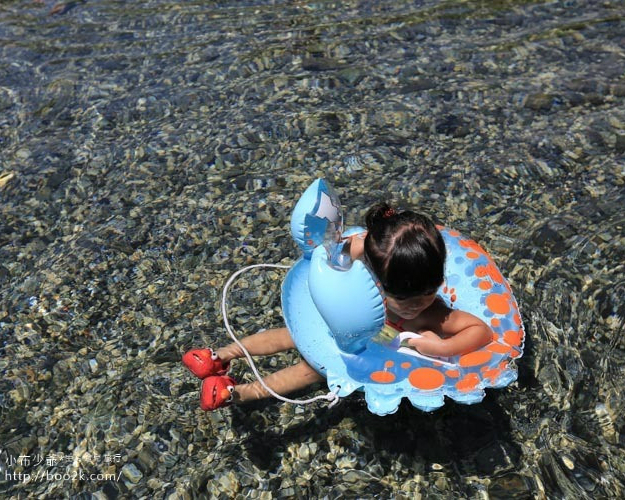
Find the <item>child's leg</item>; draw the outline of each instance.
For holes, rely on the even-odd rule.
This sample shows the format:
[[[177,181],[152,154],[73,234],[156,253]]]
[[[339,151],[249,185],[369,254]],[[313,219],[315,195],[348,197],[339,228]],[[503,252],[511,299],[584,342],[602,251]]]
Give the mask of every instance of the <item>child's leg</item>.
[[[294,348],[295,346],[289,333],[287,328],[280,328],[263,331],[243,338],[241,342],[252,356],[273,354]],[[224,347],[217,349],[216,353],[221,360],[226,363],[233,359],[240,358],[245,355],[237,344],[233,343]]]
[[[282,395],[304,388],[313,383],[324,380],[324,378],[313,369],[307,362],[303,360],[297,364],[283,369],[264,377],[265,383],[273,390],[279,394]],[[263,387],[258,380],[252,383],[237,385],[234,388],[234,402],[243,402],[261,399],[271,396]]]
[[[197,353],[191,351],[186,355],[191,355],[189,360],[185,363],[197,377],[203,378],[201,393],[201,407],[205,410],[213,410],[221,407],[230,401],[243,402],[261,399],[271,396],[259,381],[237,385],[235,381],[226,375],[215,372],[214,367],[216,363],[227,370],[230,360],[245,356],[238,344],[234,343],[221,348],[214,352],[218,357],[218,361],[201,359],[207,352],[210,358],[211,351],[207,349]],[[304,388],[313,383],[324,380],[306,361],[302,361],[297,364],[271,374],[263,379],[266,385],[278,394],[283,395]],[[281,328],[264,331],[244,338],[240,341],[251,355],[262,355],[273,354],[294,348],[295,346],[287,329]],[[194,356],[198,357],[197,361]]]

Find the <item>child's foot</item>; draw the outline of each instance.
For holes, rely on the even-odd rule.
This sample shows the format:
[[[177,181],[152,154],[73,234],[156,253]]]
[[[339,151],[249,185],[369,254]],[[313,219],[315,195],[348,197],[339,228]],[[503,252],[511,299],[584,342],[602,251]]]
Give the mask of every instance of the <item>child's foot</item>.
[[[200,398],[200,407],[204,410],[214,410],[229,405],[233,400],[233,394],[236,381],[228,376],[211,376],[204,379],[202,383]]]
[[[225,375],[229,367],[229,362],[224,363],[213,350],[206,348],[208,349],[194,349],[189,351],[183,355],[182,360],[183,364],[196,376],[201,379],[214,375]]]

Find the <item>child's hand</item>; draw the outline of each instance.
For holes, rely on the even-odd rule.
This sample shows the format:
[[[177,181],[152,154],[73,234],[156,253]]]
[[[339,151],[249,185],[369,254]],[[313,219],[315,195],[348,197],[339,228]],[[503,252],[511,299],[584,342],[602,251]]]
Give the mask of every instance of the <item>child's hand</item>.
[[[421,338],[412,338],[407,340],[407,344],[415,349],[422,354],[428,356],[446,356],[444,341],[435,333],[428,330],[418,332]]]

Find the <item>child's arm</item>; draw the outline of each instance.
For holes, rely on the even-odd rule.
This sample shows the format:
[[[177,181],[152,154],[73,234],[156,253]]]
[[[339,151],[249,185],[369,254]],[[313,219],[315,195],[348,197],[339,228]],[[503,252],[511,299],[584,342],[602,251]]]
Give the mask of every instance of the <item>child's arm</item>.
[[[421,323],[422,327],[418,332],[423,337],[408,340],[408,344],[416,349],[421,353],[429,356],[448,357],[472,352],[489,343],[492,339],[493,332],[482,320],[464,311],[450,309],[438,301],[437,303],[424,312]]]
[[[350,257],[352,261],[363,258],[364,253],[364,240],[366,233],[362,233],[360,234],[353,235],[348,238],[348,240]]]

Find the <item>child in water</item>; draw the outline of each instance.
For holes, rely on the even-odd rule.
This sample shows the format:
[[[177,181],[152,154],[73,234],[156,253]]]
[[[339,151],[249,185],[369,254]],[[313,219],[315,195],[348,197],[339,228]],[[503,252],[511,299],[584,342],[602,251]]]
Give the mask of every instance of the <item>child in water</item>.
[[[443,282],[446,251],[443,237],[429,218],[411,211],[399,212],[386,203],[379,203],[369,209],[366,215],[367,233],[350,237],[347,248],[352,259],[364,261],[380,280],[386,299],[386,322],[398,331],[418,332],[422,337],[409,339],[408,344],[422,354],[429,356],[448,357],[474,351],[490,342],[493,332],[484,322],[469,313],[448,307],[435,293]],[[269,397],[268,393],[258,381],[239,385],[226,374],[231,360],[245,356],[239,346],[233,343],[214,351],[203,349],[189,351],[183,357],[184,364],[197,376],[203,380],[201,392],[201,407],[205,410],[214,410],[233,402],[245,402]],[[296,364],[264,377],[265,383],[276,392],[282,395],[298,390],[324,379],[303,359]],[[266,355],[296,348],[287,328],[280,328],[265,331],[246,337],[241,341],[251,355]]]

